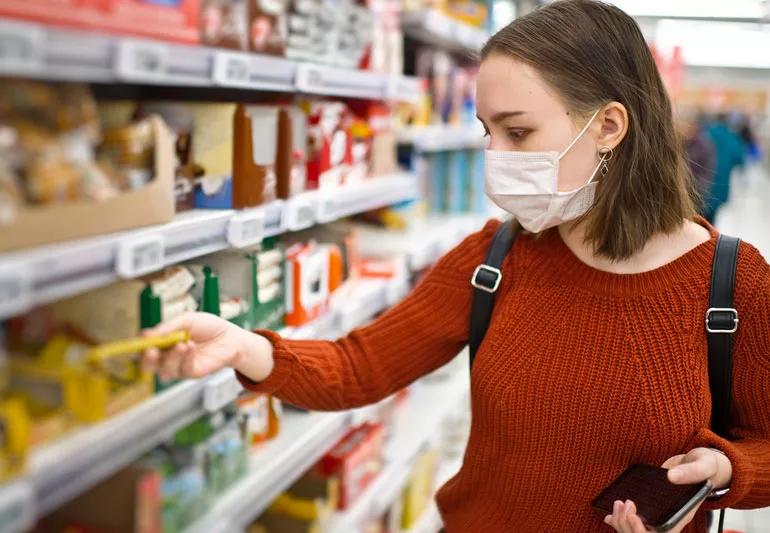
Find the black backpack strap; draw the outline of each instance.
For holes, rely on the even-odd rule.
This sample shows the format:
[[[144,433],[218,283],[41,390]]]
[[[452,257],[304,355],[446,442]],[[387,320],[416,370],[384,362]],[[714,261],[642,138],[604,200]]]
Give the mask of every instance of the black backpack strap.
[[[471,284],[474,288],[471,312],[469,338],[470,364],[472,365],[477,351],[482,342],[490,323],[496,294],[502,279],[501,266],[513,243],[518,233],[519,225],[513,220],[509,220],[500,225],[488,250],[485,262],[477,266],[471,279]]]
[[[740,240],[730,236],[720,235],[717,242],[713,263],[709,309],[706,314],[706,326],[708,338],[709,380],[712,399],[712,428],[715,433],[725,438],[729,438],[730,414],[732,387],[732,351],[733,335],[737,330],[739,320],[737,311],[734,306],[734,289],[736,273],[737,258]]]

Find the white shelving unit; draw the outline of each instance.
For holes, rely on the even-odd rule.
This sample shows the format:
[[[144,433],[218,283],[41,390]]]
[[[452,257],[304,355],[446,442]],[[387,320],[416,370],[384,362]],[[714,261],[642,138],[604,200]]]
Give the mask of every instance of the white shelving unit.
[[[412,224],[404,231],[386,230],[361,226],[358,228],[361,253],[367,256],[382,257],[397,255],[405,255],[409,269],[417,272],[431,265],[470,234],[481,229],[488,217],[477,215],[449,215],[431,217]]]
[[[408,531],[408,533],[437,533],[443,525],[439,511],[435,501],[432,501],[418,521]],[[458,472],[462,464],[462,458],[451,461],[440,466],[436,478],[436,489],[439,488]]]
[[[368,407],[361,410],[331,413],[286,413],[280,435],[252,457],[247,475],[232,487],[197,521],[187,529],[185,533],[207,533],[215,528],[222,531],[242,531],[268,507],[270,503],[323,456],[325,452],[351,428],[367,417]],[[420,450],[437,432],[439,426],[452,409],[459,408],[468,395],[468,372],[458,372],[448,380],[429,383],[419,383],[415,388],[404,411],[408,413],[396,430],[397,434],[386,450],[387,466],[351,509],[335,515],[328,531],[348,533],[359,530],[358,525],[366,518],[381,512],[394,501],[406,481],[412,462]],[[443,404],[437,411],[433,406]]]
[[[434,125],[426,126],[415,126],[399,130],[397,137],[400,144],[412,145],[416,151],[422,153],[469,149],[475,149],[480,150],[486,148],[488,141],[484,136],[483,128],[477,124],[458,126]]]
[[[87,239],[46,246],[0,255],[0,320],[23,312],[35,306],[73,295],[108,284],[122,278],[129,279],[187,260],[233,247],[241,247],[259,243],[263,238],[309,227],[317,223],[324,223],[356,213],[419,197],[418,180],[410,174],[401,173],[376,178],[330,191],[312,191],[286,201],[277,201],[262,207],[246,210],[196,210],[179,214],[170,223]]]
[[[411,467],[419,453],[440,433],[439,429],[444,421],[458,409],[467,409],[469,390],[469,379],[466,367],[458,367],[459,371],[455,371],[450,378],[436,381],[420,382],[413,391],[394,431],[395,435],[385,451],[386,464],[383,470],[350,509],[336,514],[328,530],[331,533],[345,533],[361,530],[360,525],[368,518],[380,516],[397,498],[411,471]]]
[[[425,9],[427,10],[407,11],[403,16],[403,26],[406,34],[416,39],[431,45],[453,51],[469,54],[480,51],[490,36],[488,32],[452,18],[436,10]]]
[[[276,92],[292,92],[358,98],[411,101],[417,99],[420,93],[419,79],[402,76],[388,76],[372,72],[351,70],[297,62],[275,57],[144,39],[116,36],[83,31],[56,28],[2,18],[0,24],[0,74],[55,80],[89,82],[116,82],[150,85],[229,88]]]
[[[32,453],[28,460],[27,473],[20,479],[0,487],[0,531],[23,531],[32,526],[36,517],[42,516],[106,478],[138,457],[144,452],[167,440],[178,430],[204,414],[216,412],[235,399],[242,389],[231,369],[226,369],[206,379],[183,382],[108,420],[76,431],[72,434]],[[275,473],[260,466],[257,470],[263,475],[290,483],[292,473],[300,474],[334,443],[360,414],[353,411],[335,415],[312,415],[307,424],[300,422],[296,425],[291,417],[276,444],[282,455],[273,457]],[[290,338],[323,337],[325,331],[341,331],[339,324],[341,313],[339,306],[332,306],[329,313],[303,328],[283,330],[283,334]],[[361,289],[348,292],[348,301],[354,302],[363,297],[369,306],[361,316],[372,316],[386,308],[389,283],[400,284],[400,280],[389,281],[375,280],[374,286],[379,287],[379,299],[372,296],[372,285],[362,282]],[[232,505],[254,505],[253,491],[242,492],[240,500],[222,504],[226,510]],[[265,507],[271,502],[272,480],[262,496]],[[262,477],[249,481],[249,487],[260,486],[269,478]],[[288,443],[296,441],[303,445],[291,448],[296,454],[284,453]],[[311,458],[306,457],[305,452],[316,454]]]

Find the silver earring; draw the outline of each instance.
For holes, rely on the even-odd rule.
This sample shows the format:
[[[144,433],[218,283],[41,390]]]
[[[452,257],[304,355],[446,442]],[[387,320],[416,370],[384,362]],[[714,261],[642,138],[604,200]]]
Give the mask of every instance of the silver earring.
[[[599,155],[601,163],[602,163],[600,171],[601,175],[605,177],[609,170],[607,163],[609,161],[614,157],[613,149],[607,146],[602,146],[599,150]]]

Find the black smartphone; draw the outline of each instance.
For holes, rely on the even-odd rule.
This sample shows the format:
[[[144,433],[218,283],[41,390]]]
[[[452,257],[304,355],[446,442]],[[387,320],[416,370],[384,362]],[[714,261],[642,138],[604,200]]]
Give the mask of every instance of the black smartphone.
[[[636,464],[631,466],[609,485],[592,501],[592,506],[610,515],[613,513],[613,505],[616,500],[624,501],[629,500],[634,502],[637,508],[637,514],[649,530],[660,532],[670,531],[694,508],[706,498],[712,489],[711,483],[707,481],[697,484],[679,485],[671,483],[667,476],[668,469],[644,464]]]

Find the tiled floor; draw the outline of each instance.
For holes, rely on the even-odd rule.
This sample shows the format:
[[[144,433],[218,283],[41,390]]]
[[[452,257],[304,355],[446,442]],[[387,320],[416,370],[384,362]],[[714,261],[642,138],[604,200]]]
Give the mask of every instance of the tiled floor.
[[[748,170],[744,175],[735,175],[733,182],[733,190],[730,201],[717,215],[716,225],[722,232],[742,238],[757,247],[770,262],[770,175],[765,168],[756,167]],[[770,508],[750,511],[727,510],[725,518],[725,530],[730,529],[746,533],[770,533]],[[716,532],[716,525],[711,530]]]

